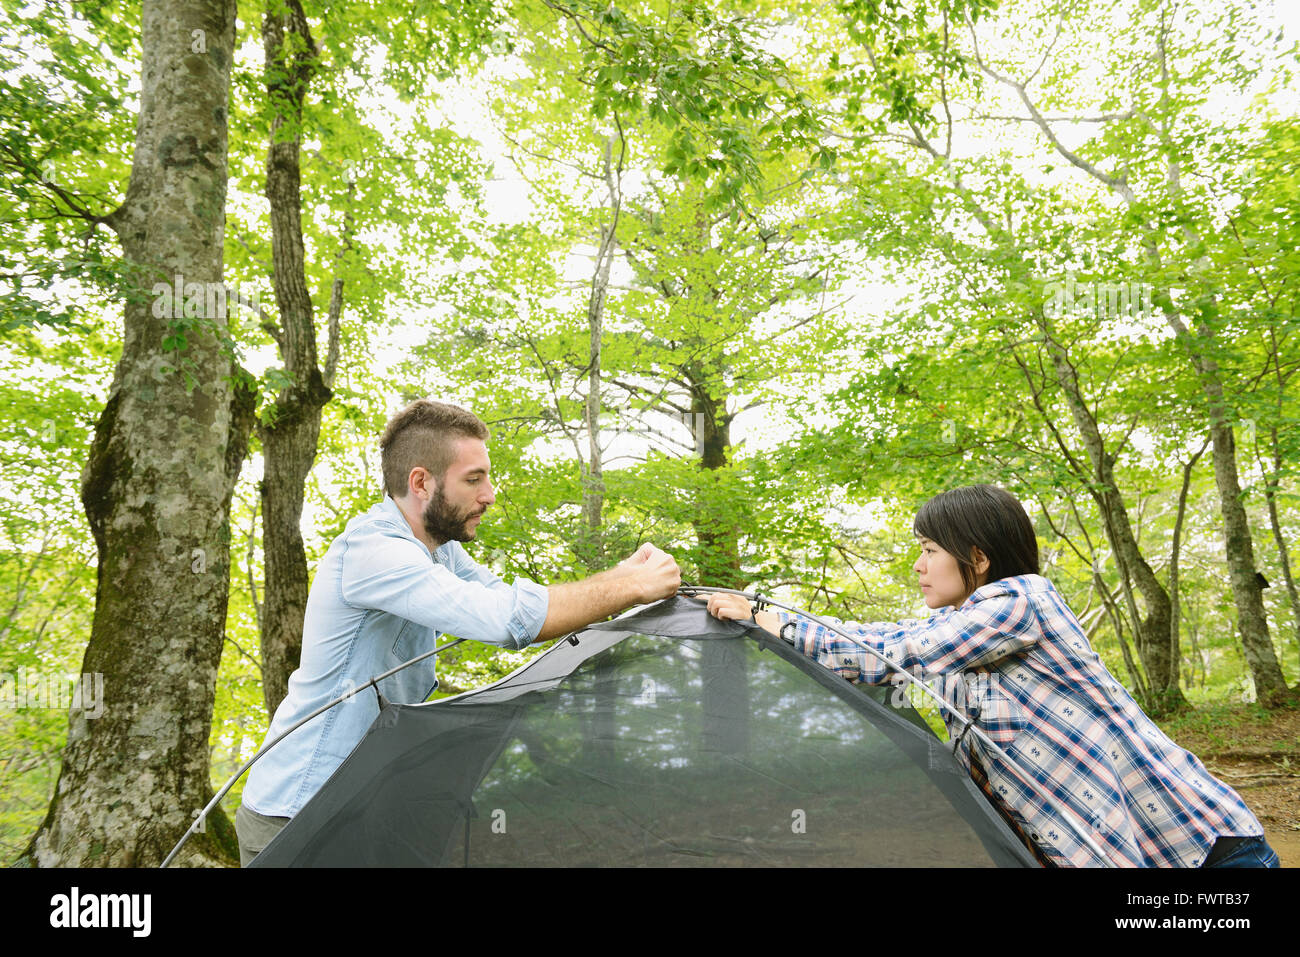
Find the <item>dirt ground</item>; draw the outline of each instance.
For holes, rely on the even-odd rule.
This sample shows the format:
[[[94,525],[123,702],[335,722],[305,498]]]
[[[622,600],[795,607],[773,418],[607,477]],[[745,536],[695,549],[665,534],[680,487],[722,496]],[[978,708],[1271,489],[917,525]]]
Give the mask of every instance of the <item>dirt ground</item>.
[[[1268,712],[1244,705],[1236,708],[1216,708],[1197,718],[1171,722],[1163,728],[1173,740],[1199,757],[1210,772],[1237,791],[1263,824],[1267,841],[1278,854],[1283,867],[1300,868],[1300,708]]]

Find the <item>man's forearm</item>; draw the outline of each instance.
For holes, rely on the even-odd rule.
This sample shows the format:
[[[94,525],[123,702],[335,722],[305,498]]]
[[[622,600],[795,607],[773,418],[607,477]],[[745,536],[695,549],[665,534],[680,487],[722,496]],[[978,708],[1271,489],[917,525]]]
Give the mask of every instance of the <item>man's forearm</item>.
[[[535,641],[546,641],[562,636],[610,616],[643,600],[640,582],[622,567],[616,567],[578,582],[548,586],[549,602],[546,619]]]

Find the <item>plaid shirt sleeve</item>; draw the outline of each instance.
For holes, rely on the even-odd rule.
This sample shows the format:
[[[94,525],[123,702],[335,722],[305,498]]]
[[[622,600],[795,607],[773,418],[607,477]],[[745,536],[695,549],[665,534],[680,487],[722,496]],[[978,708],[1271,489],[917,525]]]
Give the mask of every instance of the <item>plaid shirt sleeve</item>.
[[[980,711],[963,709],[1004,752],[994,751],[967,737],[957,753],[987,797],[1010,819],[1036,852],[1057,866],[1094,866],[1103,862],[1083,840],[1085,833],[1113,865],[1200,867],[1219,836],[1259,836],[1263,828],[1237,793],[1211,775],[1195,756],[1176,745],[1150,720],[1099,659],[1076,618],[1048,580],[1038,575],[1011,577],[981,586],[963,605],[923,620],[837,625],[904,670],[924,679],[972,671],[989,674],[988,684],[975,683]],[[798,650],[851,681],[875,684],[890,683],[892,670],[859,645],[803,618],[780,614]]]
[[[825,618],[877,651],[878,656],[821,625],[784,612],[779,614],[782,625],[794,620],[793,643],[796,649],[851,681],[872,685],[889,683],[892,672],[887,661],[922,678],[982,666],[1031,647],[1039,636],[1033,608],[1026,595],[994,594],[926,619],[911,619],[888,623],[842,623],[837,619]]]

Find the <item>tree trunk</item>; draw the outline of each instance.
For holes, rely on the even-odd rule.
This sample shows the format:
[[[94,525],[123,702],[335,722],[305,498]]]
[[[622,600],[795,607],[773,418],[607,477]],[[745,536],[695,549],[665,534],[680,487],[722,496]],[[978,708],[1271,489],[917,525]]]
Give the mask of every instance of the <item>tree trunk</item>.
[[[1148,685],[1141,672],[1134,661],[1124,634],[1122,615],[1112,599],[1101,575],[1094,566],[1093,573],[1094,586],[1100,594],[1102,603],[1110,620],[1120,646],[1124,663],[1136,695],[1144,708],[1152,707],[1151,697]]]
[[[1187,618],[1188,626],[1188,634],[1196,664],[1200,668],[1198,686],[1203,689],[1208,675],[1209,663],[1208,652],[1201,649],[1198,642],[1199,622],[1196,616],[1189,614]],[[1195,676],[1196,670],[1194,666],[1192,672]]]
[[[694,525],[699,546],[699,577],[703,584],[738,589],[743,587],[744,579],[739,553],[738,530],[733,522],[726,519],[726,505],[710,487],[713,477],[710,473],[725,468],[730,447],[730,418],[726,413],[726,399],[714,396],[697,368],[687,372],[692,382],[692,429],[700,445],[704,493]],[[704,749],[726,754],[742,754],[748,749],[750,723],[747,662],[744,649],[729,642],[707,642],[702,645],[701,666]]]
[[[1088,410],[1072,365],[1044,319],[1043,326],[1049,351],[1058,380],[1070,406],[1074,421],[1082,437],[1094,471],[1095,483],[1090,490],[1100,509],[1107,536],[1123,579],[1135,583],[1147,604],[1145,620],[1130,597],[1138,655],[1146,672],[1149,689],[1149,710],[1157,716],[1188,707],[1181,691],[1177,663],[1170,655],[1171,606],[1169,596],[1142,555],[1134,534],[1114,476],[1114,458],[1107,450],[1097,422]]]
[[[222,284],[229,86],[235,34],[234,0],[144,0],[142,19],[142,85],[132,172],[126,200],[107,220],[120,239],[126,260],[138,266],[155,293],[131,296],[125,307],[123,353],[82,474],[81,495],[98,553],[95,616],[81,671],[103,674],[103,714],[73,709],[55,798],[20,862],[40,866],[158,866],[212,795],[208,743],[229,592],[229,508],[253,416],[253,393],[236,386],[238,371],[227,344],[226,291]],[[218,811],[184,851],[188,863],[232,863],[238,858],[230,822]],[[175,302],[175,283],[181,284],[182,302]]]
[[[736,589],[743,588],[744,578],[739,551],[739,529],[734,518],[728,516],[729,498],[717,489],[715,473],[726,468],[731,447],[728,399],[720,372],[708,372],[699,361],[691,361],[681,370],[690,387],[691,417],[689,425],[699,448],[703,498],[697,502],[698,516],[694,523],[699,549],[699,571],[701,583]],[[731,643],[705,642],[702,650],[701,667],[703,686],[702,707],[705,721],[704,748],[726,754],[743,754],[748,748],[750,725],[747,661],[744,648]],[[701,253],[710,249],[711,229],[702,204],[697,207],[695,222]],[[706,300],[720,311],[722,295],[717,285],[700,283],[708,288]],[[725,356],[716,356],[715,370],[726,369]]]
[[[1184,347],[1200,381],[1208,409],[1213,446],[1212,459],[1224,525],[1225,550],[1244,651],[1255,683],[1257,701],[1268,707],[1281,706],[1290,696],[1272,646],[1253,554],[1253,546],[1236,462],[1235,441],[1216,354],[1220,347],[1214,330],[1204,312],[1194,323],[1195,336],[1183,322],[1171,299],[1165,294],[1160,304],[1167,323],[1174,331],[1178,342]],[[1184,197],[1178,152],[1169,135],[1172,121],[1166,119],[1160,129],[1166,156],[1166,183],[1177,205],[1181,206]],[[1206,256],[1199,257],[1187,272],[1187,279],[1203,287],[1199,302],[1193,301],[1193,308],[1202,308],[1211,315],[1217,312],[1218,290],[1199,279],[1207,264]],[[1164,17],[1157,35],[1158,59],[1163,79],[1167,78]],[[1187,219],[1180,218],[1180,229],[1188,248],[1195,248],[1201,241]],[[1161,260],[1155,236],[1149,232],[1145,241],[1148,258],[1159,267]],[[1167,85],[1162,93],[1162,111],[1167,119],[1168,91]]]
[[[288,679],[300,662],[303,625],[309,590],[309,573],[301,531],[305,483],[316,456],[322,409],[332,396],[318,365],[312,300],[306,279],[300,191],[300,154],[302,105],[314,71],[316,50],[299,0],[269,0],[263,22],[266,88],[273,114],[267,160],[266,194],[270,204],[275,294],[280,326],[274,330],[289,383],[279,394],[260,430],[265,466],[261,489],[265,583],[261,628],[261,650],[264,700],[271,715],[287,693]]]
[[[1045,316],[1037,317],[1043,332],[1056,377],[1071,408],[1072,418],[1084,441],[1092,469],[1088,488],[1099,507],[1108,539],[1116,559],[1134,623],[1135,645],[1146,672],[1150,691],[1144,703],[1148,710],[1158,715],[1188,706],[1181,692],[1176,661],[1169,656],[1170,597],[1142,555],[1113,474],[1113,457],[1107,450],[1098,423],[1088,408],[1074,369]],[[1000,225],[962,184],[957,172],[948,171],[955,191],[969,204],[969,209],[994,240],[1018,259],[1024,254],[1014,235]],[[914,126],[915,143],[937,160],[942,157]],[[1147,617],[1143,619],[1132,594],[1133,582],[1147,602]],[[1022,88],[1017,87],[1034,116],[1040,118]],[[1033,274],[1026,261],[1024,273]]]
[[[590,573],[605,569],[606,560],[603,527],[604,490],[602,454],[599,439],[599,421],[601,413],[601,363],[604,313],[621,207],[622,136],[620,130],[620,155],[617,172],[612,164],[613,138],[607,137],[604,145],[603,170],[612,212],[611,223],[601,225],[601,236],[596,258],[588,307],[589,361],[586,369],[588,378],[585,413],[589,460],[581,461],[583,490],[582,508],[583,518],[582,539],[577,543],[576,552]]]
[[[1289,699],[1289,693],[1273,648],[1262,600],[1262,590],[1256,571],[1252,541],[1238,476],[1232,427],[1226,420],[1221,384],[1214,373],[1216,365],[1212,359],[1204,356],[1199,365],[1210,370],[1204,381],[1211,408],[1212,458],[1224,524],[1224,540],[1232,590],[1238,613],[1238,622],[1246,658],[1254,679],[1257,700],[1267,707],[1279,707]]]
[[[1287,546],[1283,536],[1279,519],[1276,496],[1281,481],[1282,461],[1276,428],[1272,428],[1271,433],[1273,452],[1273,470],[1271,475],[1266,473],[1264,492],[1270,520],[1270,526],[1277,549],[1284,582],[1287,592],[1293,617],[1293,626],[1298,648],[1300,648],[1300,598],[1291,568]]]
[[[1213,329],[1203,318],[1195,324],[1195,336],[1186,326],[1168,294],[1157,296],[1163,315],[1184,348],[1199,379],[1205,397],[1211,425],[1214,470],[1224,524],[1225,549],[1245,654],[1254,678],[1258,700],[1268,706],[1277,706],[1290,697],[1269,638],[1235,458],[1235,447],[1219,368],[1214,356],[1219,347]],[[1201,244],[1182,208],[1184,196],[1180,180],[1179,149],[1174,145],[1165,40],[1169,27],[1162,14],[1160,29],[1156,33],[1156,61],[1161,72],[1162,94],[1156,115],[1162,119],[1153,128],[1160,137],[1166,163],[1166,186],[1172,198],[1187,250]],[[1109,175],[1064,146],[1027,92],[1027,85],[999,75],[980,60],[979,65],[988,75],[1015,88],[1034,121],[1061,156],[1121,196],[1130,213],[1137,213],[1140,205],[1126,174]],[[1146,257],[1156,269],[1164,268],[1159,245],[1164,236],[1142,220],[1149,214],[1142,210],[1138,218]],[[1201,283],[1198,276],[1207,264],[1204,255],[1185,274],[1185,284]],[[1198,305],[1215,310],[1216,291],[1208,284]],[[1135,568],[1140,588],[1147,574]],[[1002,231],[993,225],[990,234],[1001,235]],[[988,227],[989,217],[982,215],[980,221]],[[1182,696],[1175,683],[1176,700]]]
[[[1236,461],[1235,443],[1218,362],[1214,357],[1220,347],[1215,333],[1204,312],[1193,324],[1195,335],[1184,323],[1168,294],[1162,296],[1160,305],[1166,321],[1185,350],[1200,382],[1209,414],[1214,474],[1220,501],[1226,557],[1244,651],[1254,679],[1257,701],[1269,707],[1281,706],[1288,698],[1288,691],[1272,645],[1255,566],[1252,543]],[[1164,109],[1168,104],[1168,89],[1166,85],[1160,105],[1166,118],[1160,128],[1162,145],[1166,152],[1166,183],[1176,204],[1181,207],[1184,196],[1178,152],[1170,138],[1171,113]],[[1188,283],[1203,286],[1199,301],[1192,299],[1192,310],[1203,309],[1210,314],[1217,312],[1218,291],[1200,278],[1208,264],[1205,256],[1199,257],[1185,273]],[[1147,258],[1158,268],[1162,263],[1155,233],[1148,229],[1145,241]],[[1164,18],[1157,34],[1158,60],[1163,80],[1167,77]],[[1184,217],[1179,225],[1188,249],[1198,246],[1201,239]],[[1124,198],[1133,206],[1131,194]]]
[[[1169,589],[1171,606],[1170,629],[1170,657],[1172,666],[1176,671],[1181,663],[1180,640],[1180,616],[1179,563],[1182,528],[1185,516],[1186,502],[1192,469],[1206,448],[1204,444],[1201,449],[1184,465],[1176,516],[1172,539],[1169,578]],[[1190,679],[1184,683],[1190,688],[1191,684]]]
[[[590,353],[585,414],[588,439],[588,461],[580,463],[583,485],[582,508],[583,521],[582,536],[575,549],[589,573],[595,573],[605,567],[605,546],[602,527],[604,495],[603,470],[599,423],[601,408],[600,372],[602,313],[594,306],[595,294],[593,292],[593,307],[589,313]],[[608,279],[607,269],[604,278]]]
[[[1221,376],[1214,352],[1219,348],[1214,331],[1204,319],[1196,323],[1194,332],[1188,328],[1168,295],[1160,294],[1157,299],[1165,319],[1184,349],[1199,379],[1209,416],[1213,467],[1223,523],[1225,554],[1244,652],[1254,680],[1257,700],[1268,707],[1281,706],[1290,696],[1272,645],[1255,566],[1252,543],[1236,461],[1235,443]],[[1163,265],[1154,239],[1147,238],[1147,258],[1157,267]],[[1202,299],[1206,308],[1214,308],[1215,294],[1211,290]],[[1196,241],[1189,228],[1183,227],[1190,245]],[[1176,178],[1172,182],[1176,192],[1178,188]]]
[[[730,418],[726,412],[726,398],[714,396],[697,368],[687,372],[691,385],[691,428],[700,446],[703,483],[697,518],[693,522],[699,546],[699,573],[702,584],[739,589],[744,581],[739,552],[738,531],[734,522],[726,518],[727,510],[717,493],[708,487],[716,481],[710,473],[727,467],[730,444]]]

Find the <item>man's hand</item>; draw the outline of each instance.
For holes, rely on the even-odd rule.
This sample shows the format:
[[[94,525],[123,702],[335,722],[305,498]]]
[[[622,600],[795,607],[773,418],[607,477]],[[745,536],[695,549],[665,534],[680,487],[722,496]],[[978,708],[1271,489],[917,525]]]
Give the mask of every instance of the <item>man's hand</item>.
[[[633,579],[639,602],[646,603],[668,597],[676,593],[681,584],[680,570],[672,557],[651,543],[647,543],[613,569]]]
[[[618,564],[619,568],[644,564],[653,551],[657,551],[656,546],[650,543],[646,543],[630,556]]]
[[[549,586],[549,605],[546,619],[535,641],[545,641],[570,633],[625,609],[631,605],[649,603],[675,594],[681,583],[680,570],[672,557],[648,542],[613,568],[578,582]]]

